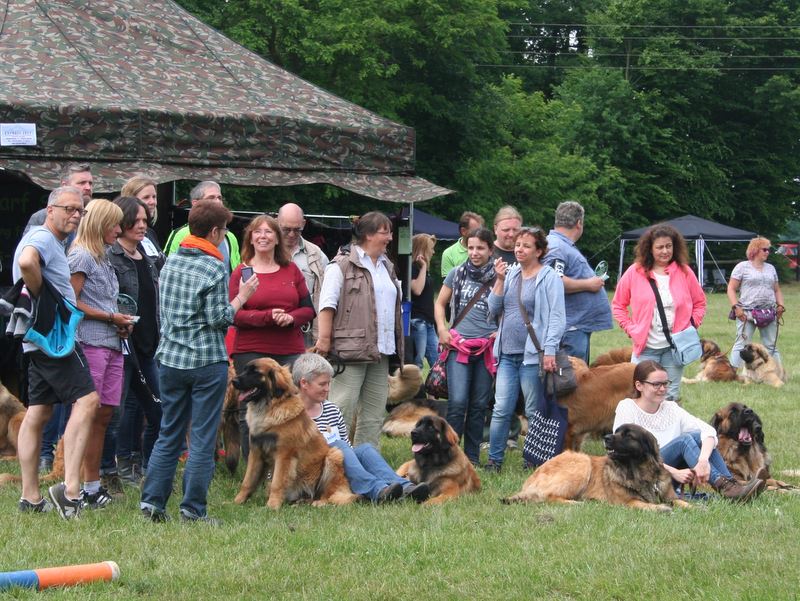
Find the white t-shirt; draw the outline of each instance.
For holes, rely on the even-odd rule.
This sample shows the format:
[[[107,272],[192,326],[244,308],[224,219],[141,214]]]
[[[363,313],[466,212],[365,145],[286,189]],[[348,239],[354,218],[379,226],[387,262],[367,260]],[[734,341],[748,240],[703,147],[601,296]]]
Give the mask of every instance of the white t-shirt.
[[[657,286],[664,308],[668,328],[671,332],[674,325],[674,316],[675,314],[674,303],[669,286],[669,275],[666,274],[662,275],[654,273]],[[653,349],[662,349],[668,347],[669,344],[663,332],[660,315],[657,304],[655,304],[653,312],[653,316],[647,340],[646,347]]]
[[[699,431],[702,438],[713,437],[716,445],[718,441],[716,431],[712,426],[690,414],[673,401],[663,401],[656,412],[651,414],[643,410],[630,398],[626,398],[619,403],[616,409],[613,431],[625,424],[633,424],[641,426],[655,436],[660,449],[684,433]]]

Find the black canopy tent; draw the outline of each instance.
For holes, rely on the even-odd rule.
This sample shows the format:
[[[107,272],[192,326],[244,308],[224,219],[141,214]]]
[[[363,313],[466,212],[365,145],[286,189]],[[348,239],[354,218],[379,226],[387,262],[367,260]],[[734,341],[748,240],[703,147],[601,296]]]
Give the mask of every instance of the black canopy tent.
[[[434,235],[438,240],[453,241],[460,238],[458,223],[446,220],[429,214],[413,206],[409,207],[403,207],[400,217],[410,219],[413,212],[413,221],[410,226],[413,234],[424,233]]]
[[[685,215],[662,223],[673,226],[688,241],[694,241],[698,280],[702,286],[704,282],[704,254],[707,241],[722,242],[747,242],[758,234],[754,232],[740,229],[729,226],[691,215]],[[624,231],[620,238],[619,272],[620,276],[623,272],[623,263],[626,241],[637,240],[650,226]]]

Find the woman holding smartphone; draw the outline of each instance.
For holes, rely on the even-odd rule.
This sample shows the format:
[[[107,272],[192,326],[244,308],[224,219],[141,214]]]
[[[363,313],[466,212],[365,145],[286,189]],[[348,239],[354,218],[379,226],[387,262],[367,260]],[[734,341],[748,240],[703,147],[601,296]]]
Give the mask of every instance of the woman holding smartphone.
[[[241,253],[242,262],[232,273],[229,285],[229,293],[231,300],[237,296],[240,280],[252,270],[258,277],[259,287],[234,318],[235,333],[232,356],[237,373],[241,371],[248,362],[256,358],[269,357],[290,368],[297,357],[305,352],[304,339],[301,327],[314,319],[315,313],[310,295],[302,272],[290,259],[282,244],[282,232],[275,219],[267,215],[261,215],[254,218],[244,231]],[[248,430],[245,417],[247,412],[242,407],[239,417],[243,457],[247,458],[249,450]]]

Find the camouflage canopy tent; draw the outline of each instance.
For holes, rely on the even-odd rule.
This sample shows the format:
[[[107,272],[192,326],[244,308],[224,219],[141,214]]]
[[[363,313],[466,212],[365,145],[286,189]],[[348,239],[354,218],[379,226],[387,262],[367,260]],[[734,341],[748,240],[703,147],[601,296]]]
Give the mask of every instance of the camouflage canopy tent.
[[[268,186],[327,183],[376,199],[414,203],[451,192],[415,176],[415,132],[320,89],[244,49],[170,1],[128,0],[0,0],[0,124],[35,124],[36,145],[0,145],[0,168],[22,172],[44,188],[56,187],[61,166],[70,160],[91,162],[98,193],[119,190],[123,181],[136,172],[146,173],[160,182],[211,179],[230,184]]]

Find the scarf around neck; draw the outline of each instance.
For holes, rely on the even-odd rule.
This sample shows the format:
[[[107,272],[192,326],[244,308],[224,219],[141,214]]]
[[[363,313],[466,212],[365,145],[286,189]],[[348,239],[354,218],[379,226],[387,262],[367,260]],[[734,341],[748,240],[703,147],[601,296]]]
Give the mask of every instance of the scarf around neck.
[[[461,297],[464,284],[468,278],[482,285],[493,282],[496,276],[492,259],[491,258],[483,267],[476,267],[468,260],[463,264],[456,268],[457,270],[454,276],[451,303],[451,323],[456,319],[458,309],[461,303]],[[483,296],[487,296],[489,291],[488,288]]]
[[[207,239],[189,234],[180,244],[180,248],[195,248],[206,254],[216,258],[221,261],[223,260],[222,254],[217,247],[216,247],[209,241]]]

